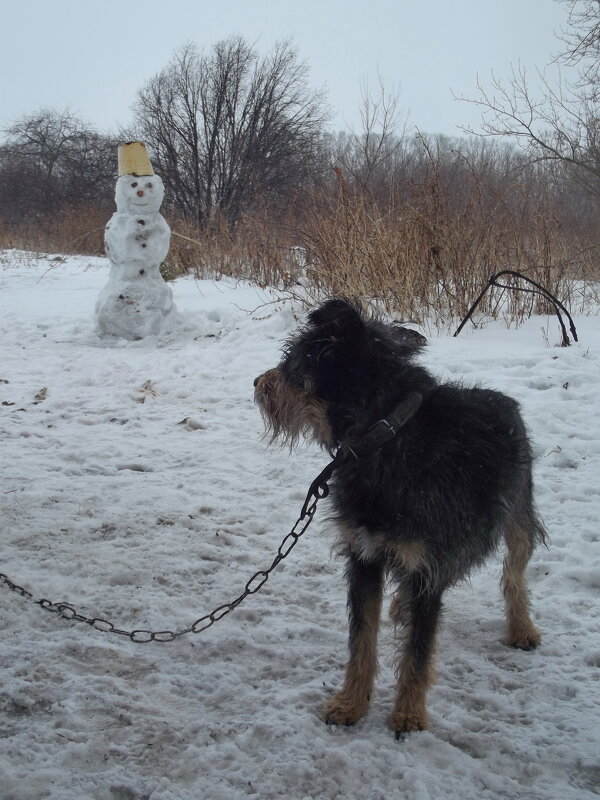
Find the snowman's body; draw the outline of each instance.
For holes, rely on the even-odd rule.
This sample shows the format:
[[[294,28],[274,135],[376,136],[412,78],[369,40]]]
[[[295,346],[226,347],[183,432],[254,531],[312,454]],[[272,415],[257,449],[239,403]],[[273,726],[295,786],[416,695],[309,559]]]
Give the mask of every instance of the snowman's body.
[[[160,274],[160,266],[168,253],[170,242],[170,229],[159,210],[164,196],[164,189],[161,179],[155,175],[141,177],[124,175],[118,178],[115,195],[117,210],[108,223],[105,233],[105,246],[111,265],[108,283],[101,292],[96,305],[96,322],[101,333],[136,339],[163,332],[171,326],[178,316],[173,303],[171,290]]]

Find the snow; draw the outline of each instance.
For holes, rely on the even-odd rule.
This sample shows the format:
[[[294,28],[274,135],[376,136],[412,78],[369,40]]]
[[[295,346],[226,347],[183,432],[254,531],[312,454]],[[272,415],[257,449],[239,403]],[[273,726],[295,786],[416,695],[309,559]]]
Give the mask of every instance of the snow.
[[[320,714],[325,698],[340,686],[347,649],[343,565],[331,557],[332,533],[323,499],[311,527],[261,590],[205,632],[161,644],[137,644],[49,613],[0,585],[2,645],[0,652],[0,796],[5,800],[220,800],[280,798],[338,800],[352,798],[585,800],[600,795],[600,544],[598,478],[600,467],[600,317],[576,318],[580,342],[567,349],[554,347],[560,338],[556,319],[534,318],[515,331],[494,324],[453,337],[433,332],[423,360],[440,376],[502,389],[519,399],[534,442],[537,502],[551,534],[550,548],[537,550],[529,566],[533,618],[544,634],[540,649],[525,653],[505,647],[500,582],[501,554],[448,594],[438,649],[438,680],[429,697],[431,729],[397,742],[384,723],[393,699],[394,632],[386,616],[381,629],[379,684],[368,716],[353,728],[326,727]],[[252,396],[254,376],[277,363],[281,341],[297,326],[298,310],[246,284],[180,279],[172,288],[185,325],[179,331],[134,341],[101,339],[94,330],[94,303],[109,271],[106,258],[37,259],[13,251],[0,253],[0,383],[2,454],[0,570],[38,597],[71,602],[84,614],[108,619],[123,629],[178,630],[240,593],[249,577],[270,564],[279,545],[297,519],[308,485],[329,459],[312,444],[293,452],[267,447]]]

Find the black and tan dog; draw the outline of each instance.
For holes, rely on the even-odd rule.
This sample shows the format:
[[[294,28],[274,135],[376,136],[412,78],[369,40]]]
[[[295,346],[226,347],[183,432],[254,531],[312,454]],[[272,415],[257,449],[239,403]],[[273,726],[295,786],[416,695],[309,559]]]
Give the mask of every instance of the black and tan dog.
[[[541,636],[530,620],[524,571],[536,542],[545,542],[546,532],[533,506],[530,444],[516,401],[499,392],[441,383],[415,362],[423,343],[406,331],[365,315],[357,305],[335,298],[309,314],[307,325],[286,344],[281,363],[255,380],[255,398],[273,436],[294,445],[303,434],[313,437],[328,450],[343,446],[351,454],[339,464],[332,482],[332,497],[342,550],[347,559],[349,622],[349,656],[343,688],[331,697],[324,712],[329,723],[353,724],[367,712],[377,667],[376,643],[385,577],[389,575],[397,586],[390,613],[403,627],[403,645],[397,665],[397,696],[388,724],[398,734],[427,727],[426,693],[432,682],[434,642],[444,591],[486,558],[504,538],[507,548],[502,580],[507,612],[508,644],[526,650],[537,647]],[[379,425],[391,432],[379,447],[361,445]]]

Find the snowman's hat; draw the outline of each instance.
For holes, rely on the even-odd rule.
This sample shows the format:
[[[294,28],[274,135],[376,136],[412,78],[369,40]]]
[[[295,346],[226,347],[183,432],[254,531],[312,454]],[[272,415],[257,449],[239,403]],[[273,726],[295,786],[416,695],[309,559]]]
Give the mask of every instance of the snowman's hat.
[[[155,174],[147,153],[144,143],[140,142],[130,142],[118,145],[118,172],[119,176],[129,175],[140,176],[147,176]]]

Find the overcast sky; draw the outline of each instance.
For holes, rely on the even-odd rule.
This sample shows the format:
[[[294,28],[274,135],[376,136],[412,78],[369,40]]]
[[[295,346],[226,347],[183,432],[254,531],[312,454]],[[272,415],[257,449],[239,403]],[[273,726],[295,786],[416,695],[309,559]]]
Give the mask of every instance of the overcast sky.
[[[203,49],[231,35],[242,35],[262,53],[268,52],[276,41],[290,37],[309,66],[312,85],[325,88],[334,114],[332,125],[335,129],[358,128],[362,81],[377,87],[379,74],[387,91],[398,93],[402,109],[409,114],[409,123],[428,133],[460,134],[461,123],[478,127],[480,115],[475,107],[453,100],[453,94],[475,97],[477,75],[483,83],[489,82],[492,69],[498,77],[509,76],[511,66],[520,63],[535,75],[535,67],[544,68],[560,47],[556,36],[566,20],[566,6],[556,0],[293,0],[102,0],[0,0],[0,131],[13,121],[42,107],[62,110],[68,107],[102,132],[114,132],[131,121],[130,108],[140,87],[169,62],[174,50],[191,40]]]

